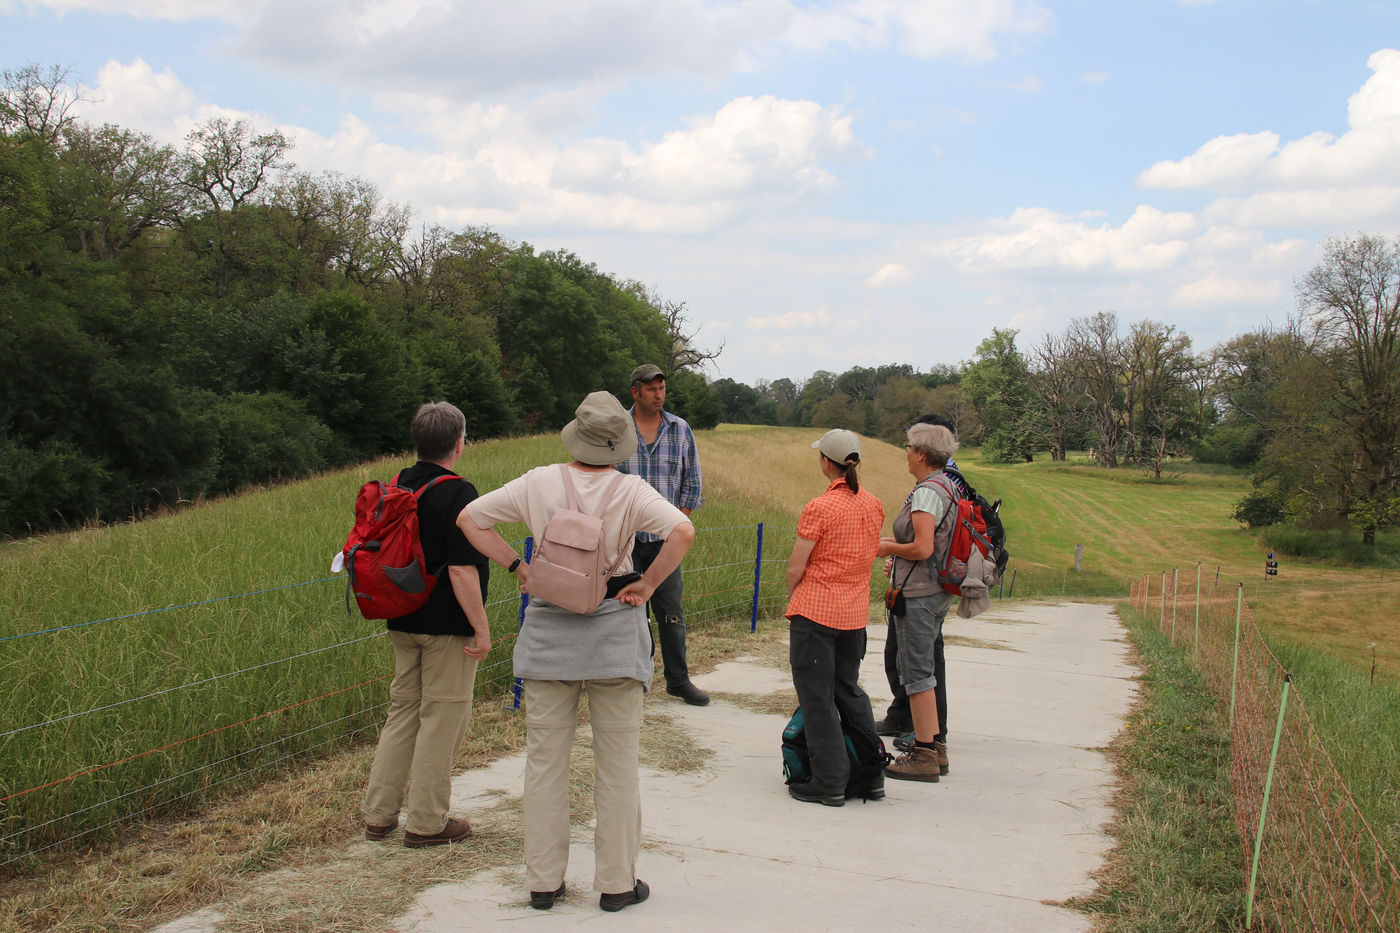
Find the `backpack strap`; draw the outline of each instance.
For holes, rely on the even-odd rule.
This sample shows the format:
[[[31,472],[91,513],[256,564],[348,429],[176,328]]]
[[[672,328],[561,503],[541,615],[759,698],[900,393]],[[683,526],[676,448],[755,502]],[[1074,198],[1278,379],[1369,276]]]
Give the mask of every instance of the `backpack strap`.
[[[601,519],[607,508],[610,504],[619,486],[627,474],[614,471],[615,476],[606,488],[602,499],[593,516]],[[572,478],[570,469],[567,464],[559,464],[561,471],[570,509],[574,511],[580,511],[575,487]],[[625,543],[613,563],[608,569],[605,576],[610,577],[614,575],[626,552]]]
[[[945,472],[941,474],[935,474],[927,478],[948,492],[951,500],[947,509],[935,529],[935,550],[928,558],[936,580],[938,576],[939,562],[935,562],[935,558],[938,557],[936,550],[937,532],[945,523],[954,521],[958,511],[958,504],[962,497],[953,480]]]

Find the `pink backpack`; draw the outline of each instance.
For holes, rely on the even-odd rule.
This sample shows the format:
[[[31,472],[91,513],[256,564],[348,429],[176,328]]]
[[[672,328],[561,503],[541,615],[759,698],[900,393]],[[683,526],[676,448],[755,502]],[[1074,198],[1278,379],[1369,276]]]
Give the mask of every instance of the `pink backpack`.
[[[591,615],[605,599],[608,578],[613,575],[626,552],[625,547],[611,566],[604,566],[607,533],[602,518],[625,474],[618,473],[608,487],[595,514],[580,512],[576,492],[568,465],[560,464],[569,505],[554,512],[543,530],[538,548],[531,562],[526,592],[531,596],[579,614]]]

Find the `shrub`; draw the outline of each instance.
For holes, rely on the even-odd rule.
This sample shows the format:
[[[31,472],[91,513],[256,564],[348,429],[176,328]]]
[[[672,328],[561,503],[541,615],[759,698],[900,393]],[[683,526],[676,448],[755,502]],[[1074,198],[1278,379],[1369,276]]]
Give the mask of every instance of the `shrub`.
[[[1231,517],[1251,528],[1260,528],[1276,525],[1285,519],[1284,505],[1276,493],[1261,487],[1257,487],[1238,502]]]

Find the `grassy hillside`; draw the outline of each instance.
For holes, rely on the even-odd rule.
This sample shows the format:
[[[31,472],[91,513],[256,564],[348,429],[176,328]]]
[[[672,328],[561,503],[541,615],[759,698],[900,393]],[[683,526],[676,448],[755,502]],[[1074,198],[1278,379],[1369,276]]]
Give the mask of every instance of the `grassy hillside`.
[[[80,831],[110,833],[115,819],[180,803],[184,796],[256,778],[291,761],[373,735],[379,724],[391,665],[381,626],[346,613],[343,581],[327,571],[347,532],[354,492],[369,477],[386,477],[410,461],[403,457],[191,507],[148,521],[13,542],[0,549],[0,805],[0,863]],[[1128,470],[1106,472],[1084,463],[989,465],[968,449],[958,461],[987,498],[1003,497],[1018,597],[1071,595],[1125,598],[1130,578],[1178,566],[1193,586],[1196,560],[1224,581],[1249,580],[1255,616],[1267,631],[1330,648],[1354,670],[1369,669],[1373,642],[1380,678],[1397,678],[1400,663],[1393,626],[1397,576],[1286,562],[1278,582],[1263,585],[1261,546],[1227,517],[1248,483],[1238,475],[1185,470],[1160,482]],[[769,620],[781,618],[783,569],[800,506],[825,488],[811,444],[820,430],[725,426],[699,435],[707,502],[693,517],[702,533],[686,565],[690,625],[746,626],[752,606],[756,523],[765,523],[760,609]],[[459,468],[482,489],[493,488],[531,467],[563,458],[562,447],[553,435],[472,444]],[[479,697],[508,689],[510,648],[519,609],[509,579],[497,572],[490,593],[496,648],[483,666]],[[911,485],[902,449],[867,440],[861,478],[894,517]],[[1083,572],[1073,572],[1074,544],[1084,544]],[[524,529],[502,529],[508,540],[523,540]]]

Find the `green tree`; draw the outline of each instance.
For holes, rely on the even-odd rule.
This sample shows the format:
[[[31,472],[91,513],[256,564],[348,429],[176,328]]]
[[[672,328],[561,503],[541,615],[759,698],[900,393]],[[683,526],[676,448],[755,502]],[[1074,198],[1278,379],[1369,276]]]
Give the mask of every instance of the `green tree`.
[[[323,295],[309,304],[303,325],[285,349],[289,366],[278,387],[306,401],[309,412],[331,429],[342,446],[336,460],[359,458],[405,449],[408,445],[408,426],[413,412],[421,402],[415,390],[421,385],[420,375],[400,342],[393,337],[364,302],[342,295]]]
[[[1015,344],[1016,330],[994,328],[992,334],[978,346],[976,359],[965,368],[959,385],[976,408],[983,427],[980,440],[984,457],[993,462],[1012,462],[1031,459],[1029,416],[1031,401],[1027,364]]]
[[[1363,234],[1325,242],[1322,259],[1298,285],[1299,308],[1309,315],[1319,341],[1328,350],[1332,365],[1325,368],[1326,383],[1335,397],[1344,432],[1344,446],[1336,453],[1349,453],[1350,470],[1341,494],[1341,511],[1354,519],[1366,544],[1374,545],[1377,528],[1395,516],[1400,483],[1400,240],[1387,241],[1377,236]]]
[[[759,402],[759,393],[749,385],[725,378],[717,380],[710,385],[710,390],[720,405],[724,422],[737,424],[752,423],[753,411]]]

